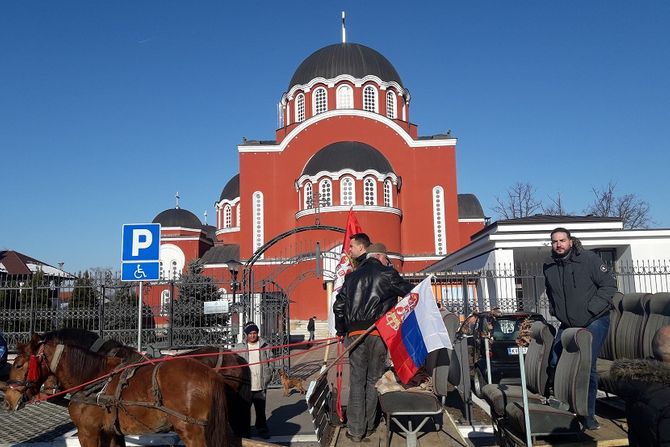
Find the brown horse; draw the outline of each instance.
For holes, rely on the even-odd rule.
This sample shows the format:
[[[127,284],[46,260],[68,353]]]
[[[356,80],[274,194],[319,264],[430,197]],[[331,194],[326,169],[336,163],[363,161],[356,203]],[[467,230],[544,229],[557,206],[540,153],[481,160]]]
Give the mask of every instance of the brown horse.
[[[209,346],[205,346],[179,355],[196,355],[194,359],[216,369],[224,379],[226,390],[226,399],[229,422],[235,434],[240,437],[250,437],[251,380],[249,367],[245,359],[229,350]],[[84,329],[72,328],[65,328],[43,334],[43,340],[78,346],[103,355],[122,358],[125,363],[143,361],[147,358],[130,346],[126,346],[114,339],[103,340],[98,334]],[[5,401],[5,405],[8,411],[20,408],[27,401],[34,397],[32,389],[28,389],[24,394],[10,392]],[[50,375],[41,388],[41,393],[45,397],[56,392],[60,387],[54,376]],[[63,405],[67,405],[68,401],[62,398],[56,398],[60,401],[50,401]]]
[[[98,386],[89,387],[75,393],[69,408],[70,416],[77,427],[80,444],[84,447],[109,446],[115,439],[118,445],[124,445],[124,440],[117,438],[124,434],[139,434],[174,430],[186,446],[229,446],[228,422],[226,418],[224,379],[202,363],[191,359],[176,357],[168,361],[147,365],[136,366],[122,371],[113,372],[122,362],[119,358],[107,357],[77,346],[42,340],[36,334],[28,345],[23,345],[10,373],[10,378],[18,383],[23,379],[23,390],[16,386],[6,392],[26,392],[28,388],[35,389],[45,380],[48,374],[53,374],[63,386],[69,389],[83,384],[109,373],[113,373],[109,378]],[[34,383],[28,383],[28,379],[33,379]]]

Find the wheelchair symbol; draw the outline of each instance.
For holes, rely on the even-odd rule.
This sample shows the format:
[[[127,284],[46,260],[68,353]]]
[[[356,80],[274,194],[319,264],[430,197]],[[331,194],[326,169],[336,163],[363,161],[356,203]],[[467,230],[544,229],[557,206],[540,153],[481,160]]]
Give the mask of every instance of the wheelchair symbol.
[[[139,280],[147,277],[146,273],[143,271],[140,264],[139,263],[136,267],[136,269],[134,272],[134,277]]]

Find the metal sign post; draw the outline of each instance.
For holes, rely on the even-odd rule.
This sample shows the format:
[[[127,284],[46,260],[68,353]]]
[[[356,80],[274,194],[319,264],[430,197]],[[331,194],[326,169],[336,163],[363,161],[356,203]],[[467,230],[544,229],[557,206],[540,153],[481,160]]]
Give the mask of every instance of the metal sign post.
[[[142,313],[143,297],[143,281],[159,280],[160,268],[160,224],[151,223],[149,224],[124,224],[122,230],[122,281],[139,281],[137,350],[141,352]]]

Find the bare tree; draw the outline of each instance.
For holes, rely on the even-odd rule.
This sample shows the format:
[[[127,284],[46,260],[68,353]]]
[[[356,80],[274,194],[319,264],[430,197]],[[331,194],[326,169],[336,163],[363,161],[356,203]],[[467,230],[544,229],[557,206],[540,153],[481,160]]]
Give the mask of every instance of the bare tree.
[[[517,182],[507,190],[507,197],[503,198],[496,196],[497,205],[492,209],[502,217],[506,219],[510,219],[524,217],[536,214],[541,208],[541,203],[535,199],[535,195],[536,189],[529,183],[525,183]]]
[[[616,183],[610,181],[606,187],[601,189],[593,187],[593,192],[595,196],[594,201],[586,208],[585,213],[605,217],[615,217],[622,218],[624,229],[648,228],[651,219],[649,214],[650,210],[649,203],[641,199],[635,194],[625,194],[621,196],[616,196]]]
[[[549,197],[551,204],[546,207],[542,204],[543,213],[547,215],[556,216],[567,216],[573,214],[565,208],[560,192],[559,192],[555,198]]]

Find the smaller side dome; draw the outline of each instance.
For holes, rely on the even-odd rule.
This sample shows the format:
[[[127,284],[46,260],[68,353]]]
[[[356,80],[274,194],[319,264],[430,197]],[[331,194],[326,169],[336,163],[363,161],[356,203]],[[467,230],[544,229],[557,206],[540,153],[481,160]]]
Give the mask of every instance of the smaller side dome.
[[[361,142],[353,141],[343,141],[330,144],[324,147],[311,157],[303,170],[302,175],[315,175],[321,171],[336,172],[345,169],[352,169],[358,172],[362,172],[369,169],[373,169],[382,174],[394,173],[393,169],[390,163],[382,153],[370,145]]]
[[[233,200],[239,197],[240,193],[239,174],[237,174],[230,179],[224,187],[222,191],[220,196],[219,201],[226,199],[229,200]]]
[[[485,219],[483,209],[477,197],[473,194],[469,193],[463,194],[458,194],[458,215],[459,219]]]
[[[164,227],[180,227],[196,229],[200,230],[203,225],[197,216],[191,212],[187,210],[179,208],[174,208],[172,209],[168,209],[160,213],[153,219],[152,223],[159,223]]]

